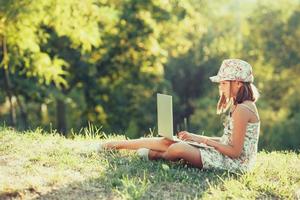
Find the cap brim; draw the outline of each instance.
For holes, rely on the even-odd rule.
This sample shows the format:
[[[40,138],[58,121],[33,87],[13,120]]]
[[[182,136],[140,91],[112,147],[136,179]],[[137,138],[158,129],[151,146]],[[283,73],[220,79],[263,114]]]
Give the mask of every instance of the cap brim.
[[[213,76],[209,78],[212,82],[220,82],[220,77],[216,75],[217,76]]]

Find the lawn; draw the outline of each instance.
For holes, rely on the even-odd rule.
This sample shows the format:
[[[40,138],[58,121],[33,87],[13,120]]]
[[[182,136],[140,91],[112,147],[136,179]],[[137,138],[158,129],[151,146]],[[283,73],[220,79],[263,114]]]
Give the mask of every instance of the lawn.
[[[121,138],[120,136],[108,136],[102,133],[95,135],[90,131],[85,137],[74,135],[72,139],[67,139],[55,133],[46,133],[41,129],[25,132],[18,132],[8,128],[0,128],[0,199],[222,199],[226,198],[235,199],[300,199],[300,155],[294,152],[259,152],[257,163],[253,171],[243,174],[233,174],[225,171],[199,170],[188,166],[180,162],[154,161],[144,161],[137,156],[134,151],[109,151],[97,153],[89,149],[96,142]]]

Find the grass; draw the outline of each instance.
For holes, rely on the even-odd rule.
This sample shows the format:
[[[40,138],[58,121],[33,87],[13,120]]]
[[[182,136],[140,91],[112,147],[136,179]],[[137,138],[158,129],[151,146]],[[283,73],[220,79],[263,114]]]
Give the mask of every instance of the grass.
[[[226,199],[300,199],[300,155],[294,152],[260,152],[255,169],[251,172],[243,174],[234,174],[223,171],[205,171],[192,168],[180,162],[154,161],[143,161],[132,151],[113,151],[97,153],[89,150],[90,145],[100,140],[119,139],[115,136],[107,137],[103,133],[89,134],[86,138],[74,135],[74,139],[67,139],[56,134],[46,134],[40,129],[22,133],[6,128],[0,128],[0,199]]]

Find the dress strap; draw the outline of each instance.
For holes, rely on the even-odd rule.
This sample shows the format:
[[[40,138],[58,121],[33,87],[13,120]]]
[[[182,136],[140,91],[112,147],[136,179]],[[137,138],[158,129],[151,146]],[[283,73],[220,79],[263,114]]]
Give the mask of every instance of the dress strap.
[[[257,112],[256,112],[251,108],[247,105],[245,104],[238,104],[246,108],[253,113],[254,113],[258,120],[259,120],[259,118]]]

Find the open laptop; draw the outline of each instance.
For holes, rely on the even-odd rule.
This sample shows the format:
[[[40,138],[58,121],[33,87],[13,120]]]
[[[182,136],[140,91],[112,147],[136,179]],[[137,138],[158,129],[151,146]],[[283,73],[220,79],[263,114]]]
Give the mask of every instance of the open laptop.
[[[157,109],[158,129],[158,134],[168,139],[178,142],[178,141],[182,141],[194,146],[199,147],[209,148],[213,148],[213,147],[206,145],[202,143],[196,143],[198,142],[180,140],[180,139],[173,135],[174,131],[173,130],[173,120],[172,101],[172,96],[158,93],[157,96]]]

